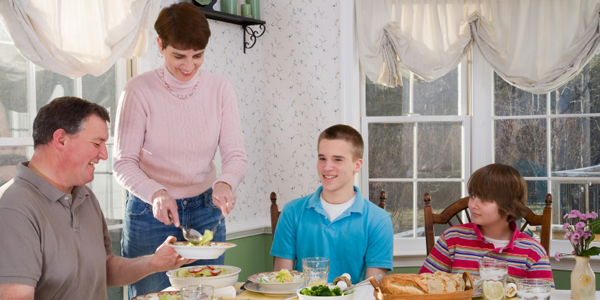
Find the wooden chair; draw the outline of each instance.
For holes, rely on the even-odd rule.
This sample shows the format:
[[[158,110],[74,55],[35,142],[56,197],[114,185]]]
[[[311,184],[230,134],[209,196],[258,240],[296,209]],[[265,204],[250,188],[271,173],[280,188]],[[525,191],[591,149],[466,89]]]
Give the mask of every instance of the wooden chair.
[[[463,224],[463,219],[460,218],[462,212],[464,212],[468,221],[471,222],[471,218],[468,209],[468,205],[469,197],[465,197],[460,199],[448,206],[445,210],[438,214],[434,214],[430,204],[431,200],[430,193],[425,193],[424,198],[425,206],[424,210],[425,232],[427,251],[428,256],[435,244],[434,224],[447,224],[450,226]],[[550,245],[551,223],[551,214],[552,194],[547,194],[545,198],[545,205],[542,215],[536,215],[528,207],[528,212],[524,219],[525,221],[519,230],[524,231],[528,225],[535,226],[541,226],[540,242],[548,254],[549,253]],[[456,218],[457,224],[452,224],[452,218]]]
[[[271,218],[272,238],[274,238],[274,235],[278,220],[280,213],[281,213],[278,208],[277,201],[277,197],[275,192],[271,192],[270,197],[271,203],[270,212]],[[379,203],[378,206],[384,209],[385,209],[385,205],[386,195],[385,191],[381,191],[379,199]]]

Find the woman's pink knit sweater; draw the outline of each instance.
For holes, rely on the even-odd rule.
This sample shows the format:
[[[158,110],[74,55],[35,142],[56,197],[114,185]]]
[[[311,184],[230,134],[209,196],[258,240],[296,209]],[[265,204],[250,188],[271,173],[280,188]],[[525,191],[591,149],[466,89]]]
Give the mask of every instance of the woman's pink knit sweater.
[[[201,194],[219,181],[227,183],[235,190],[245,175],[247,162],[235,92],[228,80],[222,76],[199,70],[196,77],[187,82],[181,82],[165,69],[164,74],[165,80],[174,92],[180,95],[189,95],[199,79],[199,84],[192,97],[182,100],[172,95],[161,81],[161,73],[159,68],[135,77],[128,82],[122,95],[118,106],[115,135],[115,151],[113,168],[118,182],[128,190],[145,202],[152,204],[152,195],[159,190],[165,189],[176,199],[191,197]],[[217,179],[215,165],[213,160],[218,147],[222,160],[222,173]]]

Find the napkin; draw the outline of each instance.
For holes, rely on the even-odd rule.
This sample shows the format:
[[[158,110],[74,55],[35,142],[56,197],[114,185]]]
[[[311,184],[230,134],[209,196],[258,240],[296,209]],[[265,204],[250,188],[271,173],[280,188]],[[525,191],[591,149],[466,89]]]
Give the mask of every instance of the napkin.
[[[226,287],[225,287],[217,289],[214,290],[213,298],[216,299],[221,298],[219,297],[228,298],[235,298],[236,296],[236,289],[232,286],[228,286]]]

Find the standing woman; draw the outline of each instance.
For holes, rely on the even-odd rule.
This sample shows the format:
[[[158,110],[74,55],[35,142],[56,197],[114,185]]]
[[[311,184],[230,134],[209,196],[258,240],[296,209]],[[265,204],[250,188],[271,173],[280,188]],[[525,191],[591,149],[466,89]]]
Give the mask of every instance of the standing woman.
[[[170,234],[183,241],[182,231],[175,226],[192,227],[201,233],[216,226],[220,217],[227,214],[233,209],[236,199],[235,190],[245,176],[247,161],[234,89],[226,78],[200,69],[204,59],[204,52],[211,33],[207,19],[201,11],[191,3],[177,3],[162,9],[155,24],[155,29],[158,33],[157,44],[165,60],[164,66],[135,77],[128,82],[117,111],[115,160],[113,167],[117,179],[128,191],[122,241],[122,253],[124,257],[136,257],[153,253]],[[159,291],[170,285],[166,273],[152,275],[128,287],[128,297]],[[222,173],[218,178],[213,160],[218,147],[222,158]],[[223,221],[214,236],[214,241],[225,241],[226,229]],[[215,260],[199,260],[194,264],[224,264],[224,255]]]

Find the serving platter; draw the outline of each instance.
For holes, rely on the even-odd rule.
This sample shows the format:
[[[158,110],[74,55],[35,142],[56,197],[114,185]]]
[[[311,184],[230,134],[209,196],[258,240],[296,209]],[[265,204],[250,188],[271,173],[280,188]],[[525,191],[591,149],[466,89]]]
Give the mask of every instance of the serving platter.
[[[470,273],[464,271],[463,275],[463,279],[466,286],[465,291],[462,291],[450,293],[430,294],[414,295],[399,295],[385,294],[382,292],[378,282],[374,278],[370,277],[370,281],[374,289],[374,293],[375,299],[380,300],[446,300],[471,300],[474,295],[474,291],[471,286],[473,282],[473,279]],[[471,283],[471,285],[467,285],[467,281]]]

